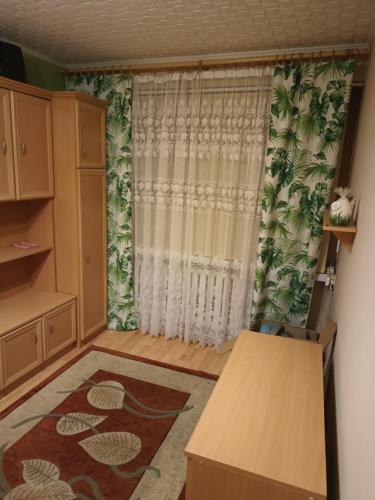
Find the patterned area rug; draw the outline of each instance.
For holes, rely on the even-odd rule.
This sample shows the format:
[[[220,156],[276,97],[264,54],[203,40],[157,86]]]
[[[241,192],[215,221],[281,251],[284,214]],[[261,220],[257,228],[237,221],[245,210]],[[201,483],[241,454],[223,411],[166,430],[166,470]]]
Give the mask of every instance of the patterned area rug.
[[[0,422],[0,498],[8,500],[67,500],[71,499],[120,500],[175,500],[184,498],[184,486],[186,478],[186,463],[184,448],[213,389],[216,377],[179,368],[126,356],[116,352],[93,348],[71,362],[2,414]]]

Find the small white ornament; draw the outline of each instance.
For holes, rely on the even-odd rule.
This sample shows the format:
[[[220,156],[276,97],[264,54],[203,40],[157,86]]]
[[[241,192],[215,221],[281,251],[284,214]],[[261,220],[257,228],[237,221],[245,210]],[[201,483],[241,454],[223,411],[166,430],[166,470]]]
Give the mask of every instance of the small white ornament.
[[[337,201],[333,202],[330,207],[329,216],[331,224],[338,226],[348,226],[351,222],[355,201],[352,196],[350,188],[346,187],[339,187],[334,190],[340,197]]]

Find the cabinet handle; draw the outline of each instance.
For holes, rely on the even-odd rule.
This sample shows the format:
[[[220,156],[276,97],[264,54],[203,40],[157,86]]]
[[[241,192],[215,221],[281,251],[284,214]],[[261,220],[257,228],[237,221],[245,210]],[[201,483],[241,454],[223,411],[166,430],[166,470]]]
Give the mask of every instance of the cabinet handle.
[[[7,145],[5,139],[2,139],[2,151],[3,155],[5,155],[7,151]]]
[[[21,141],[21,152],[22,156],[25,156],[26,152],[26,146],[24,141]]]
[[[49,335],[53,335],[54,331],[54,329],[53,325],[49,325],[48,332],[49,330]]]
[[[37,344],[38,342],[38,336],[36,330],[33,330],[34,338],[34,344]]]
[[[83,157],[85,158],[87,154],[87,149],[85,145],[83,145]]]
[[[85,262],[88,263],[90,262],[90,257],[89,255],[85,253],[84,256]]]

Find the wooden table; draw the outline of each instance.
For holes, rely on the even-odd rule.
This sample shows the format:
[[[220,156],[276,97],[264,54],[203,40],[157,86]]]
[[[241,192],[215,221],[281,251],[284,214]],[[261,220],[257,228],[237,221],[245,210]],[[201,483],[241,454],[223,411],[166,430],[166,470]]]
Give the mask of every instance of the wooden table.
[[[185,450],[188,459],[187,500],[326,500],[326,479],[322,348],[320,344],[243,331],[237,341],[226,365]]]

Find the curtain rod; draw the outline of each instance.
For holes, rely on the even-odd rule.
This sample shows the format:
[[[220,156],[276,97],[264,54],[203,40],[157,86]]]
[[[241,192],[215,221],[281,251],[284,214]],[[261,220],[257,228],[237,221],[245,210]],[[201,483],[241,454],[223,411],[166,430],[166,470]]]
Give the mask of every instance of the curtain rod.
[[[154,63],[120,64],[80,67],[79,66],[63,70],[62,73],[66,75],[80,74],[101,73],[110,74],[117,73],[138,73],[173,70],[178,71],[193,69],[203,69],[225,67],[233,67],[264,64],[324,60],[341,58],[368,59],[370,52],[369,48],[356,48],[354,49],[326,50],[317,51],[276,54],[268,56],[249,57],[243,58],[197,60],[165,63]]]

